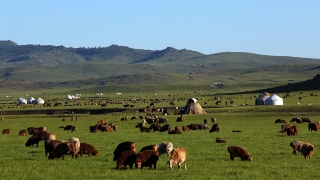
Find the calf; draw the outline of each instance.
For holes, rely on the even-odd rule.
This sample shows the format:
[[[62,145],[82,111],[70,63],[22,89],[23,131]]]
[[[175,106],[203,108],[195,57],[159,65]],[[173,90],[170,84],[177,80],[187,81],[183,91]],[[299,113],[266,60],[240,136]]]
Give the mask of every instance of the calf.
[[[188,126],[182,126],[182,130],[185,131],[189,131],[190,130]]]
[[[150,132],[150,129],[146,128],[148,127],[141,126],[140,129],[141,132]]]
[[[127,121],[128,119],[127,115],[126,117],[122,117],[121,120],[122,121]]]
[[[163,126],[162,127],[160,131],[160,132],[169,131],[171,130],[171,125],[169,124],[167,124]]]
[[[158,131],[160,132],[161,128],[162,128],[160,124],[158,123],[152,123],[149,128],[149,130]]]
[[[99,125],[100,123],[101,125],[104,124],[104,120],[98,120],[97,124]]]
[[[28,134],[27,130],[20,130],[19,134],[17,135],[22,136],[26,136]]]
[[[220,139],[218,136],[216,139],[216,143],[227,143],[226,140]]]
[[[168,162],[166,163],[169,164],[169,168],[173,169],[173,168],[177,163],[179,168],[181,171],[181,163],[184,163],[184,168],[187,169],[186,164],[187,159],[186,154],[187,156],[186,150],[182,147],[178,147],[174,149],[173,150],[171,154],[171,156]]]
[[[182,122],[184,119],[184,114],[180,114],[182,115],[176,119],[176,122]]]
[[[74,127],[74,125],[68,125],[64,127],[64,131],[67,130],[72,130]]]
[[[200,130],[204,129],[205,130],[209,130],[209,128],[207,124],[203,123],[204,124],[198,124],[198,129]]]
[[[12,130],[8,129],[3,129],[2,134],[10,134],[10,131]]]
[[[229,146],[227,149],[230,155],[230,160],[234,160],[235,157],[240,157],[243,162],[245,160],[252,161],[252,157],[245,148],[238,146]]]
[[[99,154],[99,153],[93,145],[85,143],[80,143],[80,148],[78,153],[82,158],[83,156],[83,154],[87,154],[89,158],[92,155],[97,157]]]
[[[135,167],[139,169],[142,169],[144,167],[149,167],[149,169],[151,169],[153,164],[154,168],[155,169],[156,169],[156,165],[158,160],[159,160],[159,153],[158,151],[150,150],[144,150],[146,151],[139,152],[136,156],[135,163]]]
[[[209,132],[211,133],[216,131],[218,134],[220,130],[220,126],[217,122],[216,124],[213,124],[213,125]]]
[[[277,119],[275,122],[275,124],[278,123],[282,123],[286,124],[287,123],[286,120],[281,119]]]
[[[96,133],[98,130],[98,126],[100,125],[96,124],[95,126],[90,126],[90,132],[92,133]]]
[[[186,125],[188,126],[190,130],[198,130],[198,126],[199,128],[198,124],[189,124],[191,125]]]
[[[108,125],[99,125],[98,129],[102,131],[103,132],[111,132],[112,130],[112,128]]]

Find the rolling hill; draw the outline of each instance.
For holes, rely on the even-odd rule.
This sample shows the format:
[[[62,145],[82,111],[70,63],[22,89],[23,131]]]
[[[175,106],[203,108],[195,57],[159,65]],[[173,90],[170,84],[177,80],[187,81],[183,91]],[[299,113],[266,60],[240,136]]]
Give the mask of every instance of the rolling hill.
[[[35,85],[40,84],[47,87],[70,81],[76,86],[91,85],[99,86],[108,85],[114,85],[127,83],[134,84],[158,84],[181,83],[207,85],[215,81],[222,81],[227,85],[232,85],[245,86],[248,84],[263,83],[267,83],[271,86],[276,86],[285,85],[289,83],[296,83],[314,77],[318,72],[320,65],[320,59],[303,58],[284,56],[271,56],[240,52],[224,52],[207,55],[195,51],[184,49],[179,50],[171,47],[160,50],[151,51],[153,50],[135,49],[124,46],[112,45],[108,47],[88,47],[70,48],[62,46],[40,45],[20,45],[10,40],[8,41],[0,41],[0,81],[2,80],[2,86],[11,85],[15,83],[23,83]]]

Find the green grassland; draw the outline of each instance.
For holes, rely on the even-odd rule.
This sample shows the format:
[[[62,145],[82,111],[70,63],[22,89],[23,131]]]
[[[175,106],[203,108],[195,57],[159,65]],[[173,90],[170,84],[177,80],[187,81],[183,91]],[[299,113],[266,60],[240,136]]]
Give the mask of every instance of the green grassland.
[[[200,130],[185,132],[180,135],[172,135],[162,132],[141,133],[138,128],[133,127],[139,122],[138,120],[120,121],[121,116],[137,116],[137,113],[123,113],[112,116],[110,114],[94,115],[75,114],[79,117],[78,121],[71,121],[68,115],[56,115],[52,116],[44,115],[11,115],[5,116],[5,120],[1,122],[1,128],[11,128],[11,135],[1,135],[0,142],[1,153],[0,158],[1,163],[0,176],[3,179],[110,179],[170,179],[174,178],[181,179],[189,178],[208,179],[281,179],[287,178],[300,179],[316,179],[320,176],[317,172],[317,166],[320,156],[316,150],[311,160],[305,160],[302,155],[292,155],[292,150],[289,145],[290,141],[299,140],[312,143],[316,147],[320,146],[318,140],[320,135],[316,132],[308,132],[306,124],[298,125],[299,129],[298,136],[291,137],[276,132],[280,130],[280,124],[273,124],[277,118],[282,118],[288,121],[293,117],[290,113],[284,112],[220,112],[215,110],[205,115],[187,115],[184,122],[174,122],[178,115],[172,115],[166,116],[172,126],[180,126],[195,123],[202,123],[203,119],[217,118],[217,122],[221,125],[221,131],[217,133],[211,133],[207,130]],[[169,169],[166,163],[169,158],[165,155],[161,155],[156,170],[145,168],[141,170],[136,169],[120,170],[115,169],[116,163],[112,161],[114,150],[118,143],[128,140],[136,142],[137,150],[145,146],[166,141],[171,141],[175,147],[182,146],[187,150],[187,170]],[[44,153],[44,144],[40,142],[39,147],[24,147],[25,143],[30,136],[19,137],[17,132],[31,126],[46,126],[48,132],[55,132],[59,140],[66,140],[71,137],[78,137],[80,141],[92,144],[100,151],[99,157],[87,157],[72,159],[69,155],[63,160],[48,160]],[[244,162],[237,158],[233,161],[229,160],[227,149],[228,145],[237,145],[245,147],[253,157],[253,162]],[[90,133],[89,126],[94,124],[100,119],[117,124],[119,127],[118,131]],[[69,124],[77,125],[77,132],[63,131],[60,127]],[[218,144],[214,141],[216,137],[227,140],[227,144]],[[320,113],[314,112],[309,116],[311,120],[317,120]],[[242,130],[242,133],[235,133],[231,130]],[[62,121],[62,117],[66,117],[66,121]],[[210,128],[213,123],[209,122]]]
[[[148,101],[136,103],[136,108],[130,108],[124,109],[123,104],[108,104],[106,108],[119,108],[125,111],[93,115],[83,113],[77,114],[60,114],[48,115],[44,114],[22,115],[1,115],[5,120],[0,122],[0,129],[10,128],[12,132],[8,135],[1,135],[0,142],[1,153],[0,158],[0,179],[46,179],[171,179],[188,179],[192,178],[207,179],[281,179],[287,178],[296,179],[318,179],[317,166],[320,156],[317,152],[317,147],[311,160],[305,160],[302,155],[292,155],[292,149],[288,144],[295,140],[313,143],[315,147],[319,146],[318,140],[320,135],[316,132],[308,132],[307,124],[299,124],[298,136],[291,137],[277,132],[280,128],[280,124],[274,124],[275,120],[279,118],[285,119],[289,123],[295,112],[310,112],[309,118],[313,121],[319,121],[320,107],[319,98],[308,94],[319,94],[319,91],[290,92],[290,97],[284,99],[284,106],[254,106],[254,93],[233,94],[233,91],[225,92],[217,89],[210,91],[199,90],[195,91],[191,89],[184,91],[158,91],[146,93],[133,92],[129,93],[123,93],[119,96],[112,92],[106,92],[101,96],[95,96],[93,92],[82,93],[79,100],[83,103],[95,101],[104,101],[108,99],[121,100],[130,104],[132,99],[148,99]],[[182,122],[176,122],[177,115],[175,110],[171,110],[167,116],[154,112],[160,117],[167,117],[171,126],[180,126],[195,123],[202,123],[204,119],[210,119],[215,116],[222,129],[219,133],[211,133],[207,130],[201,130],[185,132],[180,135],[171,135],[164,132],[141,133],[135,126],[140,120],[121,121],[120,119],[125,116],[132,117],[147,114],[143,113],[137,114],[136,110],[140,108],[146,108],[153,99],[167,98],[172,99],[174,97],[184,99],[192,97],[197,98],[199,102],[206,111],[206,115],[186,115],[186,119]],[[166,141],[171,141],[175,147],[182,146],[187,150],[187,170],[179,170],[176,166],[172,171],[166,163],[170,157],[161,154],[156,170],[145,168],[141,169],[115,170],[116,162],[112,161],[114,150],[119,143],[128,140],[136,142],[138,151],[145,146]],[[78,137],[80,141],[92,144],[100,151],[99,157],[87,157],[72,159],[70,155],[63,160],[48,160],[44,152],[44,142],[39,143],[39,147],[25,147],[25,143],[30,136],[18,137],[18,131],[31,127],[46,126],[48,132],[55,132],[58,140],[66,140],[71,137]],[[1,106],[6,106],[0,110],[1,114],[8,111],[63,109],[85,109],[89,110],[104,109],[97,105],[46,107],[27,105],[20,107],[14,106],[15,97],[5,98],[2,92],[0,102]],[[253,162],[244,162],[237,158],[231,162],[226,148],[231,145],[237,145],[245,147],[253,157]],[[97,123],[101,119],[119,126],[119,131],[90,133],[89,127]],[[54,93],[49,92],[42,94],[37,91],[27,93],[31,95],[40,95],[44,99],[53,99],[64,104],[65,100],[65,94],[58,91]],[[236,106],[215,105],[214,97],[221,97],[224,101],[228,98],[233,98]],[[77,132],[64,131],[58,127],[71,124],[78,126]],[[160,108],[169,107],[169,100],[155,104]],[[214,141],[216,137],[227,140],[227,144],[218,144]],[[174,102],[176,106],[181,107],[187,102],[183,100]],[[71,121],[71,116],[79,116],[79,121]],[[232,130],[243,130],[239,133],[232,132]],[[247,102],[250,106],[239,106]],[[210,128],[214,123],[208,122]],[[277,95],[284,96],[284,92]],[[76,99],[68,103],[75,103]],[[302,97],[301,101],[297,97]],[[61,120],[66,117],[66,121]]]

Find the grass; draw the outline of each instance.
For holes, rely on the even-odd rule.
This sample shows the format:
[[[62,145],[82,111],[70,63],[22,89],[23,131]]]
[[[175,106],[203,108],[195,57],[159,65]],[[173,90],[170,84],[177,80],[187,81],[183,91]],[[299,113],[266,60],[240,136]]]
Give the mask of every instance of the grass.
[[[170,135],[166,133],[153,132],[149,133],[142,133],[134,127],[139,121],[135,120],[124,122],[120,121],[121,115],[136,116],[136,113],[126,113],[113,116],[109,114],[99,115],[92,115],[76,114],[80,121],[72,121],[68,118],[65,122],[61,122],[63,115],[11,115],[5,116],[5,121],[0,123],[1,128],[11,128],[11,134],[0,136],[0,162],[2,166],[0,170],[0,178],[5,179],[46,179],[122,179],[183,179],[187,178],[210,179],[281,179],[285,178],[302,179],[319,178],[316,168],[320,157],[316,150],[311,160],[305,160],[302,155],[292,155],[292,150],[289,145],[290,141],[299,140],[312,143],[317,147],[320,134],[307,131],[307,124],[298,125],[300,130],[298,136],[290,137],[276,132],[281,129],[279,124],[274,124],[275,120],[280,117],[290,122],[292,115],[286,112],[247,112],[227,113],[223,112],[217,113],[213,112],[205,115],[187,115],[184,122],[175,122],[177,115],[171,115],[167,116],[172,126],[179,126],[194,123],[201,123],[204,118],[216,117],[221,126],[221,131],[217,133],[210,133],[204,130],[185,132],[181,135]],[[176,167],[172,170],[165,164],[169,158],[165,155],[161,155],[156,170],[145,168],[141,170],[131,169],[119,171],[115,169],[116,163],[112,161],[114,150],[118,143],[129,140],[136,142],[138,151],[144,146],[170,140],[176,146],[183,146],[187,151],[187,170],[180,170]],[[72,159],[68,155],[65,160],[47,160],[44,153],[44,146],[41,142],[38,147],[24,147],[25,143],[29,137],[17,137],[19,131],[31,126],[46,126],[48,132],[56,133],[58,139],[65,140],[71,137],[78,137],[80,141],[92,144],[100,151],[99,157],[87,157]],[[229,155],[226,148],[230,145],[244,146],[253,157],[253,162],[242,162],[238,157],[233,161],[229,161]],[[113,122],[119,126],[119,130],[108,133],[89,133],[89,126],[95,124],[99,119],[103,119],[107,122]],[[74,133],[58,128],[59,126],[73,124],[78,126],[78,131]],[[218,144],[214,142],[216,137],[227,140],[227,144]],[[314,113],[309,117],[313,122],[317,119],[320,113]],[[242,133],[232,133],[236,129],[241,129]],[[210,128],[213,123],[209,122]]]

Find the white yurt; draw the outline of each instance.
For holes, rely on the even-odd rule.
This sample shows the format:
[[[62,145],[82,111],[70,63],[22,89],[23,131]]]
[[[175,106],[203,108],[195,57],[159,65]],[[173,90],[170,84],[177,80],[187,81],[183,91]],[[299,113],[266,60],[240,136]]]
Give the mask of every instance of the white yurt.
[[[31,97],[27,100],[28,105],[29,104],[33,104],[35,100],[35,98]]]
[[[275,94],[274,94],[270,96],[265,100],[265,105],[283,105],[283,99]]]
[[[66,99],[71,100],[73,99],[71,95],[67,95],[66,98]]]
[[[263,93],[257,98],[256,97],[255,104],[256,105],[265,105],[265,100],[270,97],[269,93],[265,92]]]
[[[39,98],[36,99],[34,103],[37,104],[44,104],[44,100],[43,99],[39,97]]]
[[[27,100],[23,98],[19,98],[18,101],[19,104],[27,104]]]

